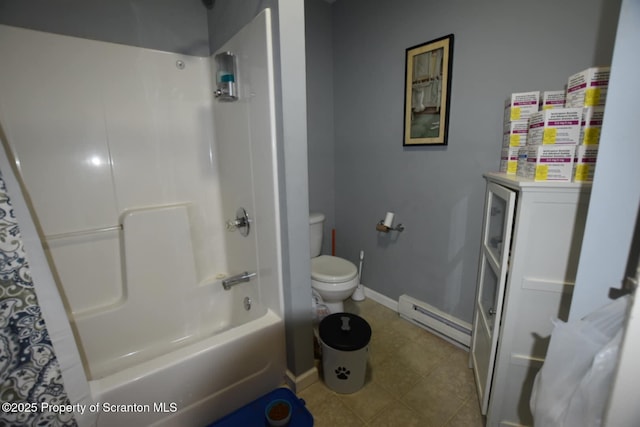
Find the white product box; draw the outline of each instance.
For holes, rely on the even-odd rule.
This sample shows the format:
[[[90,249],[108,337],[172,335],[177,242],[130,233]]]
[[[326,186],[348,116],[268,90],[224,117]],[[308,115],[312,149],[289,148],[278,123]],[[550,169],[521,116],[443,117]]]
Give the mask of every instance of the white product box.
[[[527,138],[527,145],[576,145],[579,139],[583,108],[556,108],[537,112],[532,115],[529,120],[529,132]]]
[[[539,110],[540,95],[539,91],[514,93],[505,101],[504,122],[510,121],[527,119],[532,114]]]
[[[543,110],[557,108],[564,108],[565,102],[566,92],[563,90],[558,90],[554,91],[545,91],[542,93],[542,97],[540,106],[540,110]]]
[[[504,147],[501,151],[500,172],[508,174],[516,174],[517,168],[518,156],[518,152],[521,147]]]
[[[603,105],[605,104],[606,97],[610,72],[610,67],[593,67],[570,76],[568,80],[565,107],[585,107]]]
[[[527,138],[528,130],[528,119],[523,120],[518,120],[505,122],[503,132],[503,147],[509,147],[507,146],[516,147],[525,146]]]
[[[585,107],[583,110],[582,120],[579,139],[579,144],[588,145],[594,145],[599,144],[601,129],[604,113],[604,106],[597,106],[595,107]]]
[[[582,145],[576,147],[576,150],[574,158],[573,175],[573,182],[588,182],[593,181],[599,145]]]
[[[517,176],[526,177],[526,168],[528,152],[529,148],[527,147],[520,147],[518,151],[518,156],[516,174]]]
[[[559,181],[570,182],[572,178],[574,157],[576,146],[529,146],[527,153],[527,160],[525,172],[525,177],[533,179],[535,181]]]

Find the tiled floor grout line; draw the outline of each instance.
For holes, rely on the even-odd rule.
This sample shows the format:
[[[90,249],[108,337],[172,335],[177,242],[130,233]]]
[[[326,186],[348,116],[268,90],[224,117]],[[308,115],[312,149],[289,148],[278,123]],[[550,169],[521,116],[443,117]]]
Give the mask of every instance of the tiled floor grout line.
[[[462,399],[461,403],[454,413],[449,417],[441,427],[447,427],[452,421],[454,419],[458,416],[463,407],[465,406],[468,400],[468,398],[464,399]]]

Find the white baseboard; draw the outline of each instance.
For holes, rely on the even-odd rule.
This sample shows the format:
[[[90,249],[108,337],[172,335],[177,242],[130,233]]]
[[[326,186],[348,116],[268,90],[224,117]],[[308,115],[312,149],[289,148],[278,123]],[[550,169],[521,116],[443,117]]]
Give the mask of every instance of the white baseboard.
[[[301,391],[310,386],[319,380],[319,374],[317,369],[314,365],[314,367],[305,372],[299,376],[295,376],[291,371],[287,370],[285,376],[285,380],[288,387],[296,393]]]
[[[398,313],[398,302],[365,286],[364,289],[365,296],[382,305]]]

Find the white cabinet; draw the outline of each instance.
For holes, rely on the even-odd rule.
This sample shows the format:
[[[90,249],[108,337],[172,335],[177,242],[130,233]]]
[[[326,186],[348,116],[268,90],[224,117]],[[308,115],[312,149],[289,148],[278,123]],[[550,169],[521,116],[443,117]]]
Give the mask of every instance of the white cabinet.
[[[470,358],[473,369],[482,411],[487,417],[487,426],[531,426],[533,421],[528,407],[533,380],[544,360],[552,327],[551,320],[557,318],[567,321],[577,268],[591,185],[575,183],[545,183],[503,174],[491,173],[485,175],[487,185],[477,290]]]

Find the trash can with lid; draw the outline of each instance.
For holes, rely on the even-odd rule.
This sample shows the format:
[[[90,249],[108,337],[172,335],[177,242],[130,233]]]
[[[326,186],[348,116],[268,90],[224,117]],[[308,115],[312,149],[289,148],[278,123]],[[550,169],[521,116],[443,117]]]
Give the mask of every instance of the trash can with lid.
[[[334,313],[324,318],[319,324],[319,334],[322,346],[323,371],[325,384],[335,392],[346,394],[355,392],[364,386],[368,354],[368,347],[371,337],[371,326],[362,318],[352,313]]]

